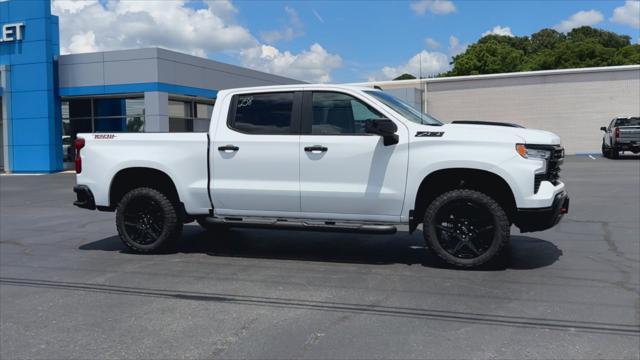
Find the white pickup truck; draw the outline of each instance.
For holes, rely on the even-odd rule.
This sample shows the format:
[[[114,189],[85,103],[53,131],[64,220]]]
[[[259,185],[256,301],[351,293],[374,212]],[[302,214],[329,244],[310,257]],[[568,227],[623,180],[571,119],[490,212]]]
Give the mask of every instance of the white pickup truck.
[[[76,141],[77,207],[116,212],[117,230],[124,243],[134,251],[151,252],[163,248],[179,238],[184,223],[195,221],[213,233],[229,227],[251,227],[392,234],[398,225],[407,225],[411,232],[422,223],[427,246],[446,262],[461,267],[477,266],[495,258],[509,241],[511,224],[515,224],[523,232],[544,230],[555,225],[568,210],[569,200],[559,173],[564,154],[559,137],[551,133],[503,123],[466,122],[445,124],[380,90],[360,87],[331,85],[294,85],[221,90],[214,106],[209,133],[109,133],[79,134]]]

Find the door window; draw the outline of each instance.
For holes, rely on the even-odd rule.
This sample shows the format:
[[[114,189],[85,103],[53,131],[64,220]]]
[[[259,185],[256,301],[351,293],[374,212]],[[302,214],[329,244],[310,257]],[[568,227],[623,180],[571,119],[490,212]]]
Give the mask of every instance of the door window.
[[[369,119],[383,118],[384,116],[367,104],[356,98],[346,94],[331,92],[314,92],[312,95],[312,118],[311,134],[318,135],[358,135],[365,134],[365,121]]]
[[[292,119],[294,96],[294,92],[281,93],[245,94],[237,95],[235,100],[232,104],[235,108],[235,113],[229,122],[229,127],[244,133],[253,134],[293,134]]]

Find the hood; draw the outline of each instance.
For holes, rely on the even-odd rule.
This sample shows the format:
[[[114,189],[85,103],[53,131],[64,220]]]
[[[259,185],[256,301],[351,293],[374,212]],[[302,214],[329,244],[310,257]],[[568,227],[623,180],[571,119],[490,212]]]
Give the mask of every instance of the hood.
[[[444,131],[448,131],[458,135],[474,136],[485,140],[506,141],[510,141],[530,144],[549,145],[559,145],[561,141],[559,136],[551,132],[540,130],[517,127],[498,125],[472,124],[464,124],[450,123],[443,126]]]

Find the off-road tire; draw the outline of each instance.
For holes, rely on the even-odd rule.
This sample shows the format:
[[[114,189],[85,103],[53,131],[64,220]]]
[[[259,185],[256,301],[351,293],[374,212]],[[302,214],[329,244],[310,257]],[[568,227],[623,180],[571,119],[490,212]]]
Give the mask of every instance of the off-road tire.
[[[618,159],[619,157],[619,153],[614,147],[610,147],[609,150],[609,158],[612,159]]]
[[[125,194],[119,203],[116,210],[116,225],[119,236],[123,243],[132,250],[139,253],[152,253],[167,249],[171,247],[181,235],[183,225],[178,216],[175,205],[162,193],[157,190],[151,188],[141,187],[132,190]],[[127,226],[131,229],[131,225],[127,225],[125,225],[125,214],[127,209],[134,201],[143,199],[151,202],[157,206],[157,209],[162,220],[159,233],[155,240],[147,244],[140,244],[133,239],[126,227]]]
[[[462,268],[473,268],[494,261],[504,261],[501,255],[503,251],[508,245],[510,237],[510,222],[508,217],[504,210],[495,200],[483,193],[473,190],[462,189],[446,192],[439,196],[429,204],[425,213],[424,220],[423,231],[428,248],[435,252],[438,257],[447,263]],[[491,243],[486,251],[477,257],[473,258],[465,259],[454,256],[445,250],[439,242],[436,227],[436,215],[439,209],[450,202],[461,200],[469,200],[481,205],[486,208],[492,218],[494,229],[495,229]]]

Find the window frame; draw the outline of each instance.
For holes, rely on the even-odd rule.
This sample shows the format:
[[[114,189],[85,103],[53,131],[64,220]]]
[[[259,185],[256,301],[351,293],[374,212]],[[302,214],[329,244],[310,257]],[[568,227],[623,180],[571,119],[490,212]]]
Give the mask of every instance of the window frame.
[[[376,111],[385,116],[383,112],[367,101],[355,95],[343,91],[335,90],[309,90],[304,92],[302,100],[301,135],[314,136],[379,136],[379,135],[368,133],[354,133],[350,134],[346,133],[332,134],[316,134],[312,133],[313,117],[313,93],[335,93],[352,97],[353,98],[372,108]]]
[[[301,133],[301,123],[302,91],[290,90],[292,91],[278,91],[266,92],[242,93],[234,94],[231,99],[229,105],[229,112],[228,110],[226,125],[229,130],[246,135],[269,136],[267,135],[282,136],[294,135],[299,136]],[[293,96],[291,113],[290,122],[289,121],[291,131],[287,133],[252,133],[243,131],[234,127],[236,115],[238,98],[242,96],[280,94],[289,94],[290,92]]]
[[[90,116],[71,117],[70,111],[67,113],[68,117],[64,117],[61,112],[60,120],[61,124],[68,120],[69,126],[71,126],[71,120],[89,120],[91,127],[91,133],[144,133],[146,124],[146,108],[142,106],[142,114],[106,116],[96,116],[96,101],[104,99],[112,99],[127,100],[131,99],[136,100],[143,100],[143,106],[144,104],[144,93],[132,93],[128,94],[91,95],[75,96],[65,96],[60,98],[61,109],[63,107],[62,103],[65,102],[69,103],[74,100],[85,100],[89,101],[90,107]],[[141,130],[137,132],[122,131],[118,132],[112,131],[96,131],[96,121],[100,120],[121,119],[125,119],[125,128],[129,118],[139,117],[142,119],[143,123]],[[76,135],[66,134],[70,136],[74,136]]]

